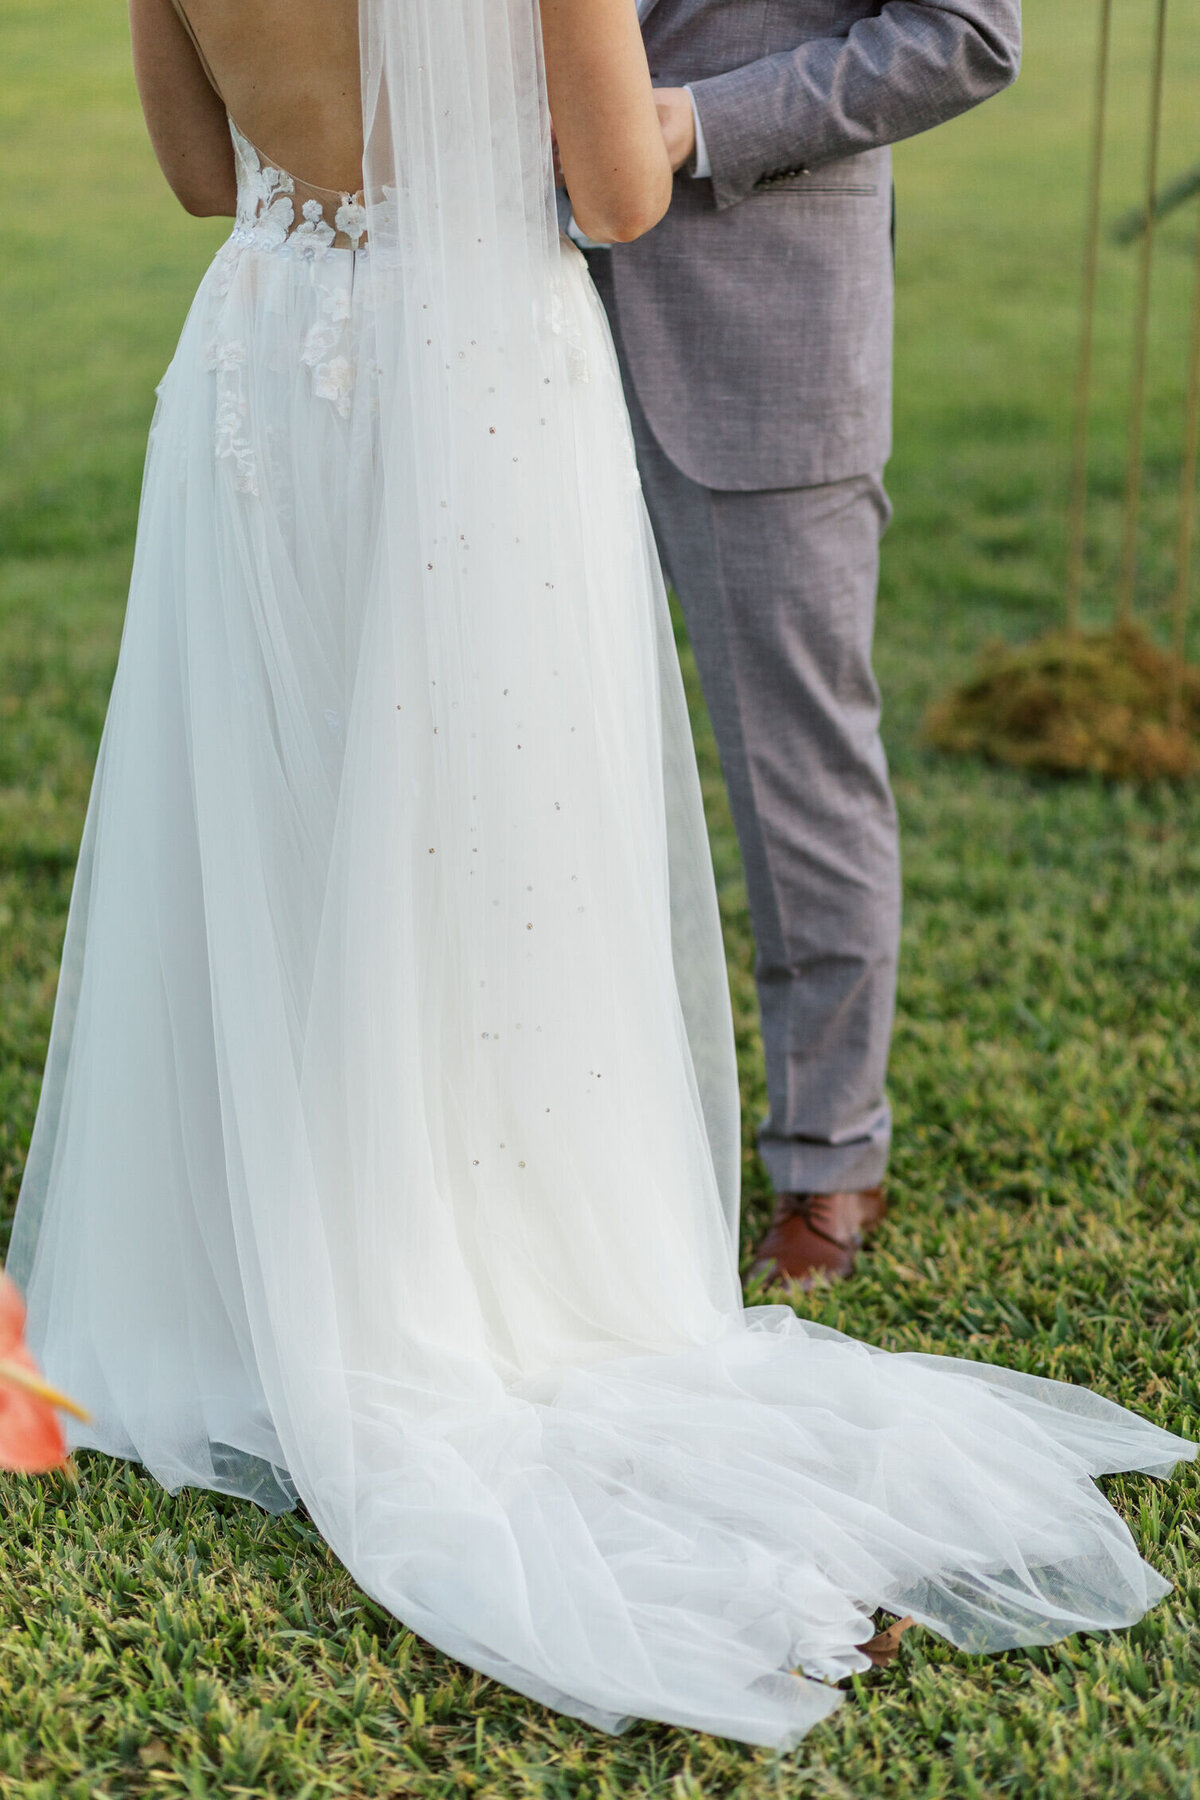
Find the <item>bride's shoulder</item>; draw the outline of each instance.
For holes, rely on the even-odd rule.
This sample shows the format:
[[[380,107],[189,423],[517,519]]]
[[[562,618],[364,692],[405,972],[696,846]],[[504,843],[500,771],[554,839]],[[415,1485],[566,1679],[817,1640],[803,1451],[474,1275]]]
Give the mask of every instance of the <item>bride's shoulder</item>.
[[[232,214],[236,201],[236,183],[225,106],[185,12],[170,0],[130,0],[131,41],[135,76],[152,146],[168,183],[184,208],[197,216]]]
[[[355,192],[360,185],[362,146],[357,0],[131,0],[135,66],[150,134],[160,162],[176,194],[191,212],[232,211],[234,178],[226,114],[269,158],[318,186]]]

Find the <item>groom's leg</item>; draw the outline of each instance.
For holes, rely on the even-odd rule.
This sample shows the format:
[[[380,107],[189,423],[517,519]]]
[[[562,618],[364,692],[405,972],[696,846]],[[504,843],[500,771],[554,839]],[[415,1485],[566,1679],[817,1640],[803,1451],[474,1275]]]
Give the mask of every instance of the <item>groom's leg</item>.
[[[777,1191],[823,1193],[872,1187],[884,1174],[891,1134],[884,1085],[893,1014],[899,931],[899,863],[896,819],[878,727],[880,706],[871,660],[879,539],[891,511],[879,475],[864,475],[822,487],[746,493],[711,491],[685,477],[663,453],[631,395],[643,485],[663,559],[682,605],[715,731],[745,866],[754,932],[770,1109],[759,1146]]]

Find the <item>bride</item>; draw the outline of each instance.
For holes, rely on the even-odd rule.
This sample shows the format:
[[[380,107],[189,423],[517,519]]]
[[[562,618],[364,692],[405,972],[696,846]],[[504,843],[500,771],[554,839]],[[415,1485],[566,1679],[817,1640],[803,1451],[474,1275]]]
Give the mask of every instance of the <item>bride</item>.
[[[237,211],[233,233],[204,278],[161,389],[151,437],[125,634],[76,879],[45,1085],[15,1229],[11,1268],[27,1290],[31,1340],[51,1377],[91,1408],[74,1442],[142,1462],[172,1491],[188,1483],[308,1512],[362,1587],[435,1645],[533,1697],[611,1730],[633,1715],[788,1746],[837,1704],[836,1680],[865,1667],[874,1609],[902,1610],[972,1652],[1130,1624],[1167,1591],[1091,1479],[1112,1469],[1164,1474],[1194,1447],[1089,1392],[965,1361],[879,1352],[772,1307],[743,1311],[736,1271],[738,1133],[732,1040],[714,893],[681,687],[610,343],[581,259],[553,228],[549,107],[578,222],[595,238],[636,236],[665,211],[671,183],[631,0],[540,0],[486,1],[318,0],[133,0],[135,54],[150,130],[168,179],[193,212]]]

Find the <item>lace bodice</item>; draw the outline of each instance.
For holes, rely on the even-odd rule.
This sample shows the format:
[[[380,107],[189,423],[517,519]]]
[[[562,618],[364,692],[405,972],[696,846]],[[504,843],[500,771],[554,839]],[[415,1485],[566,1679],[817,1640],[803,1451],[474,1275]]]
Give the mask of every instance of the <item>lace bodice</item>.
[[[329,249],[365,250],[367,216],[362,194],[341,193],[306,182],[268,161],[230,118],[229,124],[235,152],[237,180],[237,214],[234,239],[266,251],[287,247],[291,253],[321,258]]]

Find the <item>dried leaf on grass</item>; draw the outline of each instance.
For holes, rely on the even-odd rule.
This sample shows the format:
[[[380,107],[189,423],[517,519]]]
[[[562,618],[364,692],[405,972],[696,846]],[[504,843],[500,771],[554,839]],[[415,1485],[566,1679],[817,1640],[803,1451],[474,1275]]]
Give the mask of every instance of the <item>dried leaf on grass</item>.
[[[910,1615],[894,1622],[860,1646],[875,1668],[886,1667],[895,1657],[899,1651],[902,1634],[914,1625],[914,1618]]]

